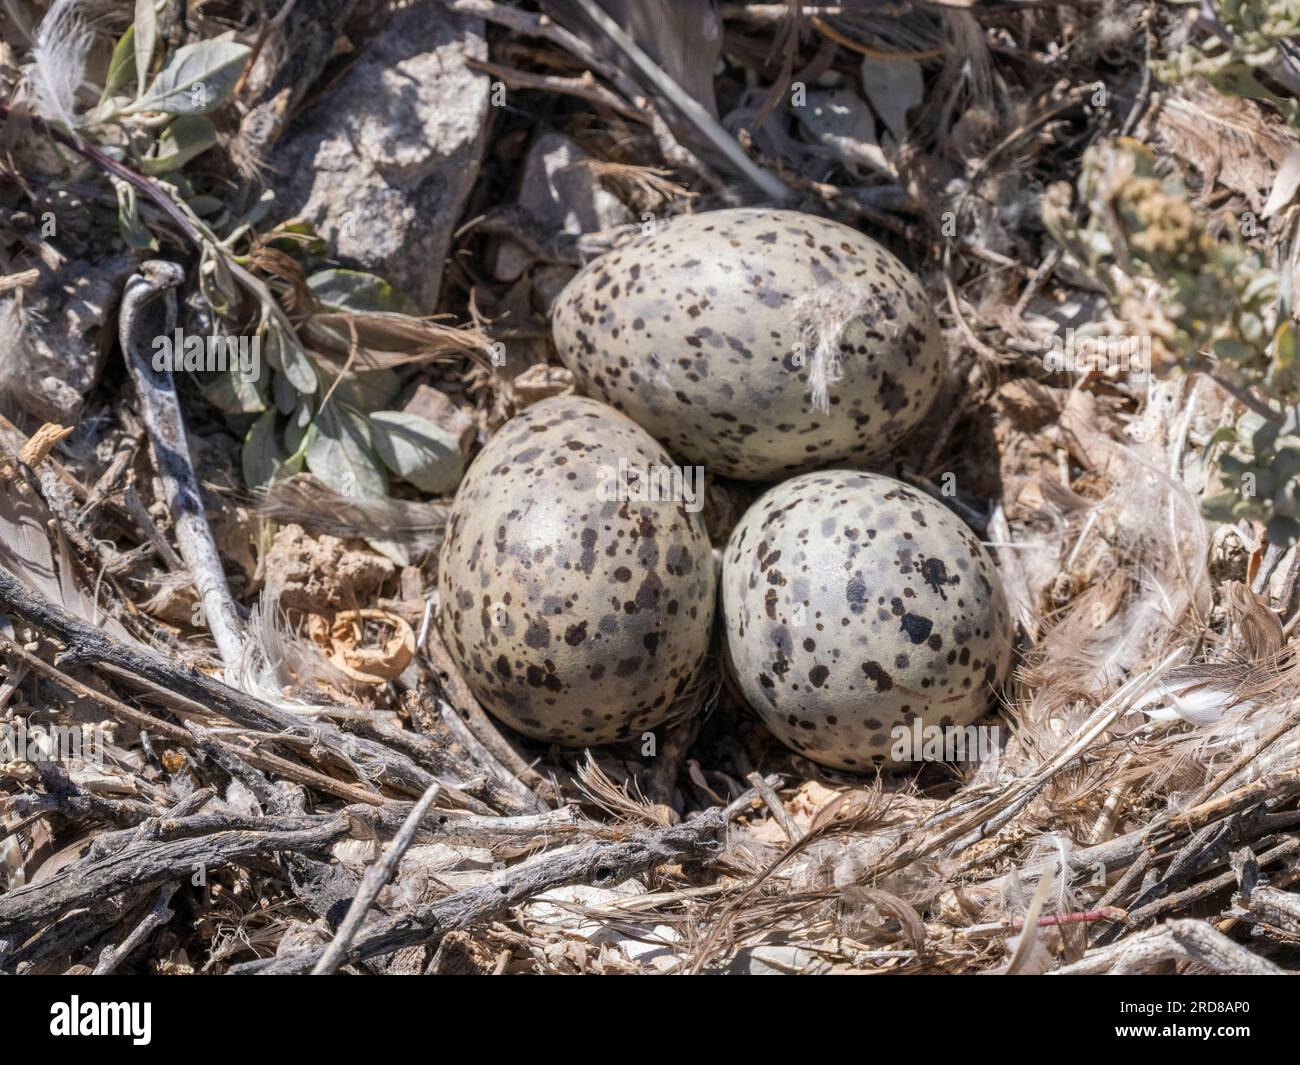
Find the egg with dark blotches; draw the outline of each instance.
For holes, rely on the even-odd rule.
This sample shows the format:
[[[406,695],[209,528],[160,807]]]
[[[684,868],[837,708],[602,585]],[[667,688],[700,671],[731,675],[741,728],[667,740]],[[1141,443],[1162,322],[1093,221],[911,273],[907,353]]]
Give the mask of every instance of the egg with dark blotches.
[[[911,759],[929,756],[913,742],[929,726],[965,726],[985,712],[1012,659],[1012,636],[1008,607],[995,564],[974,533],[940,502],[892,478],[848,469],[799,475],[770,490],[751,506],[733,531],[723,557],[721,607],[731,668],[746,700],[778,740],[819,764],[850,771],[915,768]]]
[[[528,736],[565,745],[603,744],[635,736],[665,720],[677,699],[691,688],[709,647],[715,595],[714,563],[695,491],[650,491],[650,474],[672,468],[665,450],[627,417],[589,398],[557,397],[538,402],[507,422],[490,440],[468,470],[451,507],[439,563],[440,633],[475,695],[495,717]]]
[[[924,417],[939,389],[945,363],[938,322],[920,282],[895,256],[866,236],[840,223],[793,211],[741,207],[677,218],[588,264],[559,295],[553,310],[553,336],[560,355],[583,391],[623,411],[685,461],[705,464],[710,472],[751,480],[774,479],[832,463],[857,464],[889,452]]]

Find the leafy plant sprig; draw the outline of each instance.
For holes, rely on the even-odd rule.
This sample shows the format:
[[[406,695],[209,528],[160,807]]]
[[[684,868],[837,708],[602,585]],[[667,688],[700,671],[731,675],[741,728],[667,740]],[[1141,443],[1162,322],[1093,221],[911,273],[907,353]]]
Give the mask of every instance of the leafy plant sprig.
[[[1224,237],[1212,237],[1177,177],[1158,178],[1153,153],[1135,141],[1121,140],[1092,146],[1086,153],[1076,195],[1083,223],[1076,222],[1068,186],[1052,188],[1044,199],[1044,226],[1105,289],[1115,316],[1152,337],[1154,363],[1207,373],[1247,406],[1251,413],[1235,428],[1221,429],[1212,442],[1232,445],[1219,459],[1224,491],[1203,500],[1203,514],[1216,521],[1251,519],[1265,524],[1271,543],[1288,545],[1300,538],[1300,436],[1296,420],[1300,409],[1300,368],[1296,361],[1297,335],[1294,320],[1281,310],[1281,281],[1232,216],[1224,219]]]
[[[41,115],[34,124],[103,171],[117,192],[119,233],[128,245],[141,250],[157,250],[157,239],[140,214],[141,201],[149,200],[199,253],[198,288],[213,317],[210,328],[232,338],[251,328],[273,373],[248,380],[235,369],[200,377],[206,396],[240,424],[247,424],[241,465],[250,487],[261,484],[280,471],[306,468],[335,491],[352,496],[383,497],[392,476],[439,495],[453,491],[464,469],[457,441],[438,425],[409,413],[374,409],[397,391],[388,366],[415,359],[487,351],[490,342],[475,329],[457,329],[415,317],[408,302],[379,277],[354,271],[325,270],[305,279],[311,305],[293,318],[269,282],[257,274],[256,251],[279,237],[308,238],[301,224],[281,227],[263,238],[255,230],[270,205],[265,197],[222,238],[205,219],[212,206],[186,181],[181,168],[217,143],[216,128],[208,117],[229,98],[252,52],[231,33],[182,46],[163,58],[151,79],[158,41],[156,8],[153,0],[137,0],[135,20],[115,44],[98,104],[81,114]],[[361,387],[358,378],[344,380],[358,355],[370,388]],[[331,363],[341,348],[348,358]],[[0,104],[0,120],[12,111]],[[280,297],[293,286],[280,285]]]

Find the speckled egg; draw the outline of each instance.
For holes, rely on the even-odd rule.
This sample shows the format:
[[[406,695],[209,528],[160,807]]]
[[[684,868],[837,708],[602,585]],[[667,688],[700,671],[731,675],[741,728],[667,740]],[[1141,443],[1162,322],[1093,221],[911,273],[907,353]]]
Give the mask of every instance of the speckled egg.
[[[722,566],[722,607],[729,655],[737,682],[746,699],[778,739],[816,762],[839,769],[911,768],[894,761],[895,726],[964,725],[981,715],[1006,672],[1012,653],[1008,608],[995,564],[972,531],[938,501],[892,478],[849,469],[805,474],[773,487],[748,510],[729,538]]]
[[[626,417],[596,401],[580,397],[558,397],[539,402],[506,423],[490,440],[467,472],[450,511],[439,568],[440,632],[476,696],[494,716],[531,737],[567,745],[603,744],[636,735],[662,721],[695,678],[709,645],[715,593],[713,557],[702,519],[690,501],[635,501],[646,493],[629,478],[633,491],[620,491],[618,471],[667,467],[672,461],[662,447]]]
[[[920,283],[896,257],[855,229],[815,216],[792,211],[742,208],[714,211],[677,219],[590,263],[564,289],[553,308],[553,334],[560,356],[584,390],[623,411],[684,460],[705,464],[710,472],[764,481],[832,463],[855,464],[890,451],[924,415],[938,390],[945,364],[937,321]],[[823,410],[813,403],[809,375],[822,345],[832,355],[838,337],[841,378],[829,385]]]

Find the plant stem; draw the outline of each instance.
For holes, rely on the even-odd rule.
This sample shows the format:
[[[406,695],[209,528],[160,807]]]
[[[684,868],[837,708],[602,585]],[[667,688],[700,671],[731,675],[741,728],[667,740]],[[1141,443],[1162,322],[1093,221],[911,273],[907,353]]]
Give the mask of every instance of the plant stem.
[[[102,170],[130,184],[149,198],[180,228],[183,234],[198,247],[202,247],[206,239],[193,222],[159,186],[156,182],[108,156],[96,146],[35,116],[27,116],[34,126],[47,133],[57,142],[69,148]],[[11,115],[11,109],[6,105],[0,104],[0,121],[7,121]]]

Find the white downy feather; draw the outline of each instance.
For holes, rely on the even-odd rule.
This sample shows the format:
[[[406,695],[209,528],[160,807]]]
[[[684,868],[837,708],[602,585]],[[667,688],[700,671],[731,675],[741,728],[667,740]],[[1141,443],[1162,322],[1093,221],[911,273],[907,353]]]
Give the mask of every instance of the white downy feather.
[[[341,712],[338,707],[319,705],[286,695],[286,691],[335,686],[346,677],[335,669],[316,645],[292,626],[279,606],[280,590],[273,582],[263,587],[258,603],[251,609],[237,671],[239,686],[248,693],[279,708],[297,713],[327,712],[336,716]]]
[[[1181,720],[1196,726],[1217,723],[1228,709],[1245,710],[1255,705],[1250,701],[1234,702],[1233,691],[1207,684],[1190,687],[1184,683],[1170,682],[1160,679],[1151,690],[1135,703],[1133,709],[1142,712],[1152,721],[1168,721]]]
[[[117,619],[103,617],[97,610],[94,596],[87,592],[77,578],[65,538],[52,513],[15,467],[6,463],[3,451],[16,454],[20,444],[14,432],[2,431],[5,447],[0,453],[0,465],[5,465],[11,475],[7,482],[0,480],[0,564],[28,587],[80,619],[124,639],[131,639]]]
[[[79,9],[81,0],[55,0],[37,29],[30,62],[23,69],[30,91],[33,110],[43,118],[60,123],[72,130],[80,123],[76,108],[76,95],[85,79],[87,56],[95,34],[86,24]]]

